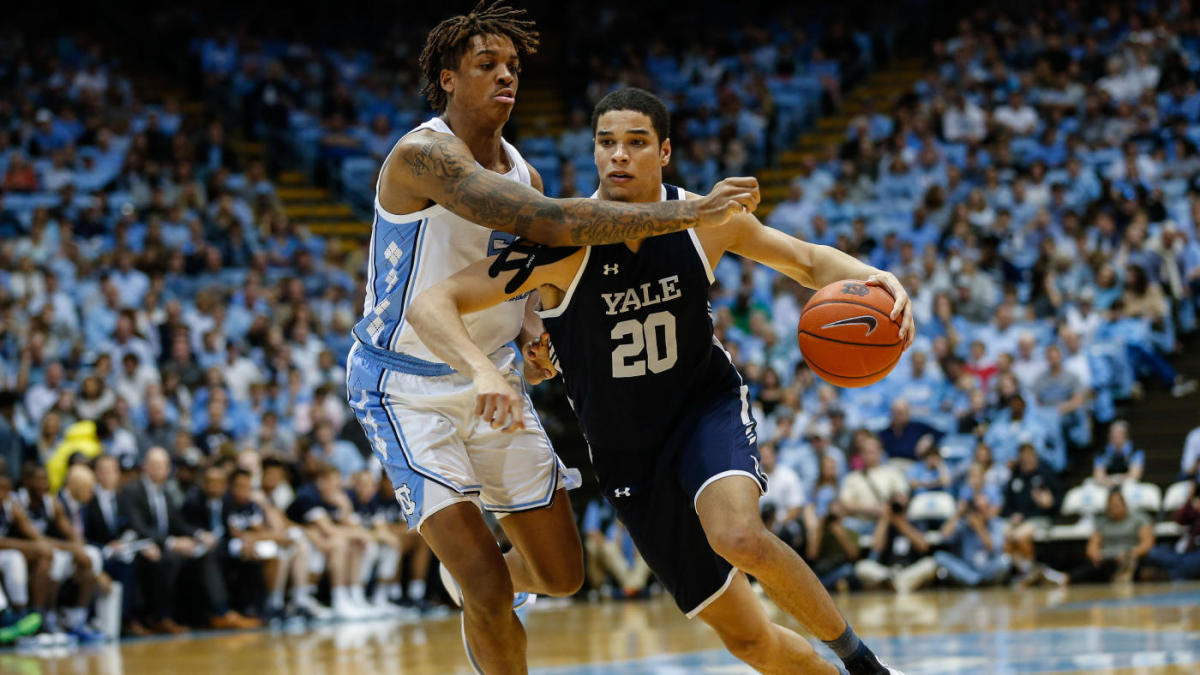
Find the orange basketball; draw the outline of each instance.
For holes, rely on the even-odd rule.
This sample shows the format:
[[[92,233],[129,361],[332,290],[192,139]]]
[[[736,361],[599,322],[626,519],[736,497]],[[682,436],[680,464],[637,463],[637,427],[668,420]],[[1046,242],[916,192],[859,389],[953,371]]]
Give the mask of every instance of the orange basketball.
[[[889,317],[895,301],[885,289],[852,279],[831,283],[814,295],[805,306],[798,327],[798,342],[806,362],[819,377],[834,385],[851,388],[867,386],[884,378],[896,365],[903,350],[903,342],[899,336],[899,325]]]

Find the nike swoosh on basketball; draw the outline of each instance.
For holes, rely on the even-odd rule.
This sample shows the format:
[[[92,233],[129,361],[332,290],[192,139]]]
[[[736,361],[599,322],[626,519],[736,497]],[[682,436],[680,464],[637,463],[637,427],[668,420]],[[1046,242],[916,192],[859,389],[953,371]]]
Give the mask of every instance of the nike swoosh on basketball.
[[[869,315],[860,315],[862,316],[851,317],[832,322],[822,326],[822,330],[834,327],[853,325],[864,325],[868,327],[866,336],[870,335],[877,329],[877,319]]]

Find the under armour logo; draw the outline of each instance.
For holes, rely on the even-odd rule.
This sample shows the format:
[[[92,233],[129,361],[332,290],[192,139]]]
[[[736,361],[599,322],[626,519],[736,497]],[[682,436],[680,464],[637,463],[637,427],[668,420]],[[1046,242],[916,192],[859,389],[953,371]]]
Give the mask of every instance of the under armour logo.
[[[416,505],[411,496],[411,492],[409,486],[405,483],[395,490],[395,495],[403,513],[407,516],[411,516],[416,511]]]
[[[618,274],[619,270],[618,264],[603,264],[603,275],[614,275]]]
[[[623,488],[618,488],[613,491],[614,495],[614,498],[628,497],[631,496],[631,487],[625,487]]]

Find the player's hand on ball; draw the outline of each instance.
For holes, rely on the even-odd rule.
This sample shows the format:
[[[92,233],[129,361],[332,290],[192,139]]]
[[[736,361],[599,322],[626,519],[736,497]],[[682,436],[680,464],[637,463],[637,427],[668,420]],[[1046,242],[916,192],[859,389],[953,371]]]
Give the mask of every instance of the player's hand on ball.
[[[532,385],[554,378],[558,373],[549,356],[549,332],[543,332],[538,338],[531,340],[525,344],[522,350],[524,361],[524,375],[527,382]]]
[[[473,380],[477,394],[476,414],[493,428],[509,432],[524,429],[522,399],[497,370],[488,370],[477,374]]]
[[[731,177],[718,182],[709,194],[697,200],[699,227],[721,225],[735,215],[754,211],[760,202],[761,196],[757,179],[753,177]]]
[[[903,286],[894,274],[887,272],[880,272],[869,277],[866,283],[884,288],[894,298],[894,306],[890,316],[892,320],[900,324],[899,337],[905,341],[905,349],[911,346],[915,336],[915,325],[911,301]]]

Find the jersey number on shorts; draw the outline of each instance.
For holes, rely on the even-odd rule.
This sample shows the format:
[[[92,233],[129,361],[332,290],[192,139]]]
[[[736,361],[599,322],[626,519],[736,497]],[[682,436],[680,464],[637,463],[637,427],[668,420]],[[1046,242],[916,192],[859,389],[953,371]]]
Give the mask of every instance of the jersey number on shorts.
[[[668,311],[660,311],[649,315],[644,322],[633,319],[621,321],[613,327],[610,337],[620,342],[612,351],[612,370],[614,378],[625,378],[645,375],[648,367],[651,373],[661,373],[673,367],[677,361],[676,322],[674,315]],[[663,335],[660,349],[660,331]]]

